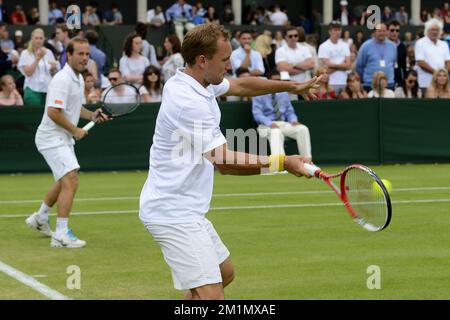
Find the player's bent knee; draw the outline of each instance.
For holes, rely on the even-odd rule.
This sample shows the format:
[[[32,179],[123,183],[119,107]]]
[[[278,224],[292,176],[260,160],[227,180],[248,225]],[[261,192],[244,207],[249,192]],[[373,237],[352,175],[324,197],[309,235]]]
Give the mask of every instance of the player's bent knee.
[[[76,171],[72,171],[68,173],[61,179],[61,184],[63,188],[67,188],[72,190],[76,190],[78,186],[79,180],[78,172]]]

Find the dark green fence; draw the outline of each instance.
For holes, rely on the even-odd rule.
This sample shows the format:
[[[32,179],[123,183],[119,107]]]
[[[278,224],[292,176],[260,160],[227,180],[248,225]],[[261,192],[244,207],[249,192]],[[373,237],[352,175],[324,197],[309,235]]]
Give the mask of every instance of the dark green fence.
[[[369,164],[380,163],[421,163],[450,162],[450,100],[430,100],[371,99],[367,100],[333,101],[322,101],[294,104],[300,121],[310,128],[314,161],[320,164],[347,164],[356,162]],[[76,150],[82,170],[108,170],[147,169],[149,149],[151,145],[155,122],[159,108],[159,104],[147,104],[141,106],[136,112],[128,116],[94,128],[90,132],[89,136],[76,144]],[[43,108],[31,107],[9,107],[0,109],[0,172],[35,172],[48,170],[46,164],[36,149],[34,142],[35,131],[41,120]],[[222,117],[221,127],[225,134],[226,129],[241,129],[245,130],[256,127],[252,117],[250,103],[221,103]],[[291,141],[287,143],[287,153],[297,152],[295,142]]]

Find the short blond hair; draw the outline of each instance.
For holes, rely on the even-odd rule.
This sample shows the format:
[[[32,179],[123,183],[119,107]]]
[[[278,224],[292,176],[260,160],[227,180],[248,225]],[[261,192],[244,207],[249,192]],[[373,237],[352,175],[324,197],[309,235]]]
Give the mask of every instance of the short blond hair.
[[[230,32],[224,28],[224,26],[212,23],[214,24],[208,24],[200,25],[189,31],[184,38],[181,49],[181,53],[186,63],[191,66],[195,64],[196,58],[203,54],[206,58],[211,59],[218,49],[217,41],[221,38],[228,40],[230,39]]]

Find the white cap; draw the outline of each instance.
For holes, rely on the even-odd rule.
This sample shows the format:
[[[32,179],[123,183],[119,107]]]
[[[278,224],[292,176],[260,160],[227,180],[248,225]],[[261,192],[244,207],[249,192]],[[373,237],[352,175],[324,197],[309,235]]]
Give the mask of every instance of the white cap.
[[[348,1],[344,0],[343,0],[341,2],[340,0],[340,5],[343,6],[348,6]]]
[[[290,77],[289,72],[285,71],[281,71],[280,74],[280,80],[284,80],[287,81],[285,80],[289,81],[290,79]]]
[[[20,30],[16,30],[14,34],[15,36],[22,37],[23,36],[23,32]]]

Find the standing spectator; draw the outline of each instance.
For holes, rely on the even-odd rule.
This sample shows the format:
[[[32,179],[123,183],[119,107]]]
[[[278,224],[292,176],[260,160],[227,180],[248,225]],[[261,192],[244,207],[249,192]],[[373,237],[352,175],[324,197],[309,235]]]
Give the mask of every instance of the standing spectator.
[[[305,29],[303,30],[308,34],[312,33],[312,24],[310,20],[304,14],[300,14],[299,16],[299,20],[298,24],[299,28]]]
[[[88,25],[95,26],[100,25],[100,19],[98,15],[95,11],[93,6],[91,5],[87,5],[85,9],[85,11],[83,15],[82,14],[82,19],[83,25]]]
[[[273,8],[273,12],[274,13],[270,14],[270,21],[272,25],[279,26],[287,26],[288,24],[289,19],[286,13],[282,12],[280,7],[279,5],[275,5]]]
[[[378,71],[374,73],[373,78],[372,85],[372,89],[368,94],[368,98],[380,98],[378,97],[387,98],[395,98],[395,94],[393,90],[387,89],[387,78],[383,71]]]
[[[16,30],[13,38],[14,48],[18,51],[19,55],[21,52],[25,47],[25,41],[23,36],[23,32],[20,30]]]
[[[448,2],[445,2],[443,5],[442,9],[440,10],[440,14],[439,14],[444,24],[446,24],[450,23],[450,6]]]
[[[123,24],[123,16],[121,12],[119,11],[118,6],[117,4],[113,3],[110,10],[106,11],[103,18],[103,24],[110,25],[119,25]]]
[[[185,0],[179,0],[166,10],[166,20],[173,23],[175,27],[175,32],[181,42],[183,39],[185,30],[188,31],[194,28],[194,24],[189,21],[193,21],[192,12],[192,5],[187,4]]]
[[[332,21],[329,26],[329,39],[320,45],[318,53],[318,56],[322,65],[326,67],[329,75],[329,83],[334,89],[339,96],[341,91],[345,89],[347,78],[347,70],[351,70],[351,55],[349,47],[346,43],[340,40],[342,32],[341,24],[337,21]]]
[[[119,64],[119,69],[124,80],[131,82],[138,85],[142,84],[144,70],[150,63],[148,59],[140,54],[142,50],[142,39],[140,35],[134,33],[129,35],[126,39],[124,43],[124,56],[120,59]]]
[[[404,37],[404,41],[403,41],[406,47],[410,46],[411,44],[414,48],[415,44],[415,39],[414,41],[413,36],[411,32],[407,31],[406,33],[405,31]]]
[[[431,19],[425,25],[425,36],[416,42],[415,49],[415,56],[418,66],[418,79],[420,88],[425,92],[430,85],[434,72],[439,69],[445,69],[450,70],[450,56],[449,47],[446,42],[439,39],[443,30],[443,24],[439,20]]]
[[[422,92],[419,87],[417,79],[417,72],[413,70],[409,70],[406,74],[405,78],[401,86],[397,87],[395,91],[395,94],[396,98],[422,98]]]
[[[49,8],[48,19],[50,25],[55,25],[53,24],[59,23],[64,21],[64,16],[62,11],[58,8],[56,3],[55,1],[51,1],[49,4]]]
[[[96,65],[96,86],[99,87],[101,86],[101,75],[105,73],[107,68],[106,67],[107,63],[106,54],[102,50],[97,47],[97,45],[99,38],[98,34],[95,30],[91,29],[92,30],[87,30],[86,35],[86,39],[88,40],[90,51],[90,58],[95,61]]]
[[[147,13],[147,23],[153,27],[158,28],[164,25],[165,21],[166,22],[163,11],[161,6],[157,5],[154,9],[150,9]]]
[[[275,59],[278,71],[287,71],[292,81],[304,82],[310,79],[311,71],[315,65],[314,59],[311,53],[307,47],[303,46],[298,43],[299,33],[296,27],[291,27],[285,30],[285,35],[286,45],[283,46],[276,50]]]
[[[404,7],[403,5],[399,7],[399,11],[396,12],[395,16],[395,20],[397,20],[400,24],[402,26],[407,26],[409,23],[409,16],[407,12],[406,13],[405,5]]]
[[[431,83],[425,94],[425,98],[441,98],[450,99],[450,90],[449,77],[448,70],[444,69],[439,69],[434,72],[432,78]]]
[[[284,145],[285,136],[295,139],[297,143],[299,154],[312,159],[311,148],[311,143],[309,129],[304,125],[299,123],[296,113],[290,100],[290,95],[286,92],[276,93],[257,96],[252,98],[252,111],[254,119],[258,126],[257,130],[260,136],[269,140],[271,150],[271,154],[285,154]],[[268,77],[272,80],[279,80],[279,73],[273,73]]]
[[[1,89],[0,94],[0,106],[10,106],[14,105],[19,106],[23,106],[23,100],[21,96],[18,91],[17,91],[15,82],[12,76],[10,75],[5,75],[0,78],[0,85]]]
[[[365,42],[359,50],[357,61],[357,72],[361,75],[365,90],[370,91],[374,72],[382,71],[387,75],[388,81],[388,86],[390,89],[394,89],[395,83],[394,70],[397,59],[397,49],[394,44],[386,39],[386,33],[387,29],[385,23],[380,23],[376,25],[373,37]]]
[[[205,23],[214,23],[218,24],[222,23],[220,21],[219,15],[215,12],[215,10],[214,6],[210,5],[209,5],[207,9],[207,13],[204,15]]]
[[[66,49],[70,41],[70,31],[67,26],[67,25],[63,23],[60,23],[56,25],[55,30],[56,40],[60,43],[62,44],[62,50],[59,57],[60,67],[63,68],[67,61],[67,54]]]
[[[160,70],[154,66],[150,64],[145,70],[143,76],[143,86],[139,89],[143,102],[149,103],[156,102],[161,102],[162,98],[162,84]]]
[[[417,72],[418,67],[416,63],[414,46],[413,45],[409,45],[406,50],[406,66],[407,70],[416,70]]]
[[[322,80],[318,83],[320,87],[319,88],[316,94],[318,100],[325,100],[336,99],[337,95],[335,89],[329,84],[329,80],[330,76],[329,77],[328,67],[324,66],[322,66],[317,69],[316,74],[314,75],[318,77],[322,75]]]
[[[162,70],[163,78],[164,82],[166,82],[175,74],[177,69],[184,66],[184,61],[183,57],[180,52],[181,50],[181,43],[178,37],[174,35],[170,35],[165,38],[164,46],[167,53],[166,58],[162,61],[164,61],[161,69]]]
[[[28,19],[28,23],[31,25],[40,25],[40,14],[38,8],[34,7],[30,9],[29,12],[27,19]]]
[[[231,65],[233,69],[233,73],[235,74],[237,69],[241,68],[244,69],[248,69],[248,70],[252,76],[262,76],[265,72],[263,60],[261,54],[257,51],[252,49],[250,44],[252,40],[251,31],[245,30],[241,31],[240,38],[240,47],[232,52],[230,59]]]
[[[28,23],[26,15],[21,5],[16,5],[15,10],[16,11],[13,11],[10,18],[12,26],[13,25],[28,25]]]
[[[101,94],[101,93],[100,89],[96,88],[96,80],[94,76],[88,72],[84,72],[83,74],[84,82],[84,93],[87,105],[88,104],[94,104],[100,102]]]
[[[0,23],[7,23],[9,22],[8,18],[9,16],[6,8],[3,4],[3,0],[0,0]]]
[[[44,47],[44,39],[45,37],[43,29],[37,28],[32,33],[28,48],[21,53],[18,65],[19,71],[25,76],[24,89],[24,101],[26,105],[37,105],[44,106],[48,84],[56,72],[60,70],[60,64],[55,59],[51,51]]]
[[[385,6],[384,9],[382,16],[382,21],[386,23],[387,25],[390,22],[395,19],[395,14],[394,14],[389,6]]]
[[[147,36],[147,30],[148,28],[146,24],[139,21],[136,25],[135,30],[136,34],[140,35],[142,39],[142,49],[141,54],[149,60],[150,64],[160,69],[160,65],[157,59],[157,55],[156,52],[155,47],[146,40]]]
[[[367,92],[363,89],[359,75],[356,73],[350,73],[347,78],[347,85],[344,91],[343,90],[339,96],[339,99],[362,99],[367,98]]]
[[[431,19],[431,15],[430,14],[426,9],[422,9],[420,17],[420,21],[419,25],[424,25],[427,21]]]
[[[230,4],[226,4],[225,6],[223,15],[221,20],[222,20],[224,25],[229,24],[234,25],[235,23],[235,19],[234,14],[232,8]]]
[[[350,31],[349,30],[345,30],[343,33],[342,39],[339,39],[343,42],[347,44],[349,48],[353,45],[354,40],[352,39],[350,35]]]
[[[340,9],[338,13],[334,16],[334,20],[339,20],[342,26],[346,26],[353,25],[355,20],[353,14],[349,11],[348,6],[348,1],[344,0],[340,1]]]
[[[348,74],[355,72],[356,74],[356,67],[358,52],[357,48],[355,44],[353,44],[350,48],[350,56],[351,66],[350,70],[347,71]]]
[[[397,50],[397,60],[394,71],[395,75],[395,82],[398,86],[402,85],[404,78],[406,74],[406,47],[400,39],[400,24],[397,20],[392,20],[388,25],[388,40],[392,42],[396,46]]]
[[[355,45],[357,50],[359,50],[364,42],[364,33],[360,30],[356,32],[354,42]]]

